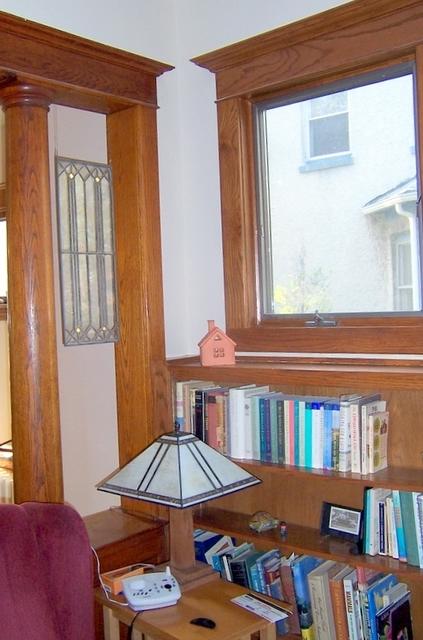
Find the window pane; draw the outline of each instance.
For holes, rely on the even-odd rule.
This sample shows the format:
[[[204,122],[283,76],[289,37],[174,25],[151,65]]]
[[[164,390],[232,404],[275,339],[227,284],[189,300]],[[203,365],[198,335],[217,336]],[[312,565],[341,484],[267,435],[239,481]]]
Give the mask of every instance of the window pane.
[[[262,237],[261,252],[261,276],[263,312],[267,314],[329,313],[348,313],[408,311],[421,309],[416,201],[417,197],[413,84],[412,73],[395,77],[398,71],[393,71],[390,78],[359,86],[318,99],[311,99],[259,109],[260,200]],[[402,249],[393,250],[394,238],[402,237]],[[339,152],[349,150],[347,163]],[[348,112],[339,113],[348,103]],[[309,118],[313,111],[318,118]]]
[[[333,154],[348,151],[349,147],[348,116],[346,113],[310,120],[310,157]]]

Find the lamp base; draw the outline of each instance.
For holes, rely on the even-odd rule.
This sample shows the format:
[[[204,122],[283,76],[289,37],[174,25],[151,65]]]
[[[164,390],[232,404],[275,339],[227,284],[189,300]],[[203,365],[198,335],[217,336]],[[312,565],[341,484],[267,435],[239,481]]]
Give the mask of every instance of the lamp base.
[[[171,563],[166,565],[161,565],[156,569],[159,571],[165,571],[168,565],[169,566],[172,574],[177,581],[182,591],[186,591],[194,587],[216,580],[220,578],[219,573],[212,568],[209,564],[196,561],[194,566],[186,569],[184,569],[173,567]]]

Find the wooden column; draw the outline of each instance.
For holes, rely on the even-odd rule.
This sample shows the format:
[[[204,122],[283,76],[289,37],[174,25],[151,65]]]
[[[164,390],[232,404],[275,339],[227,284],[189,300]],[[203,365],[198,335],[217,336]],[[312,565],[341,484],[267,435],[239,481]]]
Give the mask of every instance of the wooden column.
[[[22,502],[28,500],[63,502],[63,488],[60,431],[52,252],[47,119],[50,99],[45,90],[35,86],[16,83],[0,89],[0,99],[6,116],[6,158],[8,257],[8,311],[10,319],[10,365],[12,408],[12,428],[15,474],[15,502]]]
[[[124,464],[149,444],[160,433],[173,430],[169,405],[170,391],[165,360],[164,325],[159,202],[157,140],[156,129],[156,108],[137,105],[107,116],[107,133],[109,157],[112,166],[114,199],[118,287],[120,323],[120,339],[115,348],[120,463]],[[146,512],[157,513],[157,507],[138,502]]]

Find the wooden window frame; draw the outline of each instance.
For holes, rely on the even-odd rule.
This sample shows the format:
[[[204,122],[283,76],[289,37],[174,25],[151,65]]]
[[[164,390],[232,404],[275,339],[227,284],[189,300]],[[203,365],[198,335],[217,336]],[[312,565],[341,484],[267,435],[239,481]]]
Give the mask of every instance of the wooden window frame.
[[[260,303],[258,289],[258,262],[253,109],[256,103],[290,93],[401,63],[413,61],[416,69],[416,93],[418,106],[416,147],[419,157],[423,158],[422,128],[423,118],[423,6],[419,0],[354,0],[344,5],[193,59],[195,63],[212,71],[216,77],[222,215],[223,250],[227,333],[237,344],[237,351],[256,352],[274,352],[423,354],[423,314],[340,316],[336,327],[305,327],[303,318],[286,319],[260,318]]]

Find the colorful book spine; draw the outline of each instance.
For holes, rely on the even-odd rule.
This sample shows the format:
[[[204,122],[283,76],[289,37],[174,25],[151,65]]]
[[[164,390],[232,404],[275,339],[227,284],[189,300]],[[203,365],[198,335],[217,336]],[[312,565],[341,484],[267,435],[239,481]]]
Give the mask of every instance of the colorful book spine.
[[[337,640],[349,640],[348,624],[346,612],[344,594],[343,579],[347,574],[351,572],[352,568],[347,565],[345,565],[338,574],[332,577],[329,582],[330,593],[331,597]]]
[[[216,449],[221,453],[225,455],[227,454],[227,405],[228,389],[224,389],[222,394],[216,396],[216,441],[217,439]]]
[[[380,400],[380,394],[374,394],[372,395],[365,395],[354,400],[350,403],[350,418],[351,440],[351,471],[357,473],[363,473],[362,466],[362,457],[363,437],[364,425],[362,419],[362,407],[367,403],[374,403]]]
[[[359,414],[359,399],[350,403],[350,428],[351,450],[351,472],[356,473],[361,473],[361,420]]]
[[[351,471],[351,441],[350,418],[350,408],[351,402],[359,397],[357,394],[346,396],[341,396],[340,405],[339,443],[339,472],[347,472]]]
[[[323,468],[328,470],[332,469],[332,436],[333,414],[333,403],[330,401],[324,403],[324,413],[323,436]]]
[[[313,433],[312,410],[312,404],[310,400],[306,400],[305,405],[305,467],[311,470],[313,461],[312,454]]]
[[[324,410],[324,405],[323,401],[312,401],[312,427],[313,431],[312,438],[312,445],[313,449],[312,454],[312,468],[319,469],[323,468],[323,432]]]
[[[305,412],[305,407],[306,405],[305,398],[299,399],[299,460],[298,465],[301,467],[305,467],[305,441],[306,437]]]
[[[369,473],[369,438],[368,434],[369,430],[368,418],[369,414],[378,411],[386,411],[386,401],[382,400],[377,400],[375,401],[365,402],[361,407],[362,442],[361,455],[361,473],[364,475]]]
[[[294,406],[294,464],[299,467],[300,461],[300,421],[299,402],[298,398],[293,400]]]
[[[340,435],[339,426],[340,406],[338,401],[332,405],[332,437],[331,460],[331,468],[335,471],[339,471],[339,433]]]
[[[343,582],[345,603],[349,636],[349,640],[361,640],[360,635],[360,628],[358,620],[359,615],[357,611],[357,574],[356,570],[353,570],[343,578]]]
[[[260,460],[260,430],[259,407],[259,395],[251,395],[251,401],[250,408],[251,414],[252,436],[252,454],[254,460]]]
[[[285,452],[287,459],[287,464],[294,465],[295,463],[295,433],[294,402],[292,399],[285,399],[286,413],[286,428],[285,430],[287,435],[286,442]]]
[[[291,565],[293,560],[292,558],[281,558],[281,579],[283,595],[283,599],[290,604],[293,605],[293,610],[292,615],[288,618],[289,631],[294,634],[300,634],[300,629],[298,613]]]
[[[268,551],[261,554],[256,560],[256,564],[258,572],[259,586],[258,592],[265,594],[267,593],[266,586],[265,572],[264,567],[264,563],[275,560],[276,558],[280,558],[280,553],[279,549],[272,549]]]
[[[284,403],[283,399],[279,398],[276,401],[277,425],[278,439],[277,437],[278,449],[278,464],[285,464],[285,425],[284,421],[285,417],[284,407]]]
[[[216,392],[211,391],[211,392],[205,394],[205,398],[207,409],[207,431],[206,429],[207,444],[213,448],[217,449],[217,415]]]
[[[405,542],[407,561],[411,565],[419,567],[419,554],[417,544],[416,530],[414,522],[414,510],[412,493],[407,491],[399,491],[400,504],[402,521],[403,525]]]
[[[387,467],[388,463],[387,455],[388,445],[389,412],[377,412],[369,414],[368,419],[368,473],[375,473]]]
[[[194,415],[194,433],[199,439],[203,440],[205,435],[204,414],[204,392],[202,389],[198,389],[193,393],[195,394]]]
[[[259,409],[260,431],[260,460],[263,461],[271,462],[271,441],[270,418],[270,408],[269,399],[265,397],[259,397]]]
[[[396,489],[392,489],[392,500],[394,511],[395,529],[396,529],[398,549],[398,559],[402,562],[407,562],[407,552],[405,544],[405,539],[404,528],[402,520],[401,505],[399,491]]]
[[[419,562],[419,567],[423,569],[423,540],[422,536],[423,528],[423,513],[422,509],[423,505],[422,503],[423,495],[417,492],[412,492],[413,503],[414,517],[414,521],[416,532],[416,538],[418,554]],[[420,510],[419,507],[419,497],[420,499]]]
[[[310,595],[307,578],[308,573],[320,564],[323,561],[313,556],[303,555],[296,559],[292,564],[292,571],[301,632],[303,638],[314,638],[312,613]]]
[[[399,559],[398,542],[396,529],[395,516],[393,502],[393,495],[386,497],[386,519],[387,541],[388,547],[387,551],[388,555],[395,559]]]
[[[377,623],[377,619],[376,617],[377,611],[383,607],[383,595],[387,590],[398,582],[397,577],[391,574],[387,574],[369,586],[367,590],[368,606],[370,626],[370,635],[369,640],[378,640]]]
[[[270,452],[271,462],[275,463],[279,463],[279,442],[278,419],[278,413],[277,402],[280,394],[276,394],[269,399],[269,408],[270,430]]]
[[[331,560],[326,560],[314,570],[308,574],[308,578],[310,593],[314,630],[317,638],[324,638],[328,640],[336,640],[336,633],[332,602],[330,594],[329,579],[339,571],[341,565]]]

